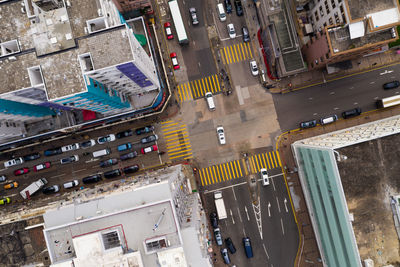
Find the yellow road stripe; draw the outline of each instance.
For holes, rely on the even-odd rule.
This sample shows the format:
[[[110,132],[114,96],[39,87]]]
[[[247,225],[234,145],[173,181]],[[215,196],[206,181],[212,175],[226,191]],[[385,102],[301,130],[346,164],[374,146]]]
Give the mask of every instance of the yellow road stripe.
[[[276,158],[275,151],[272,152],[274,161],[276,167],[278,167],[277,161]]]
[[[265,160],[265,156],[266,155],[262,154],[261,155],[263,162],[264,169],[265,167],[267,170],[267,165]]]
[[[170,149],[178,147],[183,148],[181,147],[186,147],[186,145],[190,144],[190,141],[186,141],[188,142],[178,144],[171,146],[167,146],[167,150],[169,151],[173,151]]]
[[[213,85],[212,87],[211,77],[213,76],[208,76],[207,78],[209,83],[211,92],[214,94],[215,92]]]
[[[193,96],[191,92],[190,84],[189,83],[185,83],[185,88],[187,85],[188,90],[187,88],[188,92],[187,90],[188,93],[188,96],[190,100],[193,99]]]
[[[226,65],[223,53],[223,49],[221,48],[219,51],[224,65],[225,63]]]
[[[206,76],[205,78],[204,78],[207,90],[207,92],[212,92],[213,93],[210,87],[209,86],[208,81]]]
[[[254,155],[255,161],[256,171],[257,173],[259,169],[260,169],[258,160],[257,155]]]
[[[194,154],[191,152],[185,151],[188,153],[184,153],[184,154],[172,157],[169,157],[170,160],[178,158],[180,158],[190,155]],[[181,153],[180,151],[179,153]]]
[[[185,91],[184,86],[184,84],[179,85],[181,86],[181,93],[183,97],[183,101],[186,101],[187,100]]]
[[[239,62],[238,51],[237,53],[236,45],[232,45],[234,46],[235,55],[237,60],[237,62]]]
[[[170,120],[167,120],[169,121],[164,121],[160,123],[162,124],[166,124],[174,121]]]
[[[197,96],[194,85],[193,86],[193,81],[190,81],[190,85],[192,97],[193,95],[195,99],[196,97],[197,99]]]
[[[207,185],[207,179],[206,181],[205,176],[204,169],[200,169],[200,176],[202,180],[202,185],[203,183],[203,178],[204,180],[205,185]]]
[[[255,173],[256,171],[255,167],[254,158],[252,155],[250,159],[251,173]]]
[[[206,91],[205,82],[204,84],[204,79],[201,79],[202,86],[204,90],[204,94],[203,95],[205,95],[205,93],[209,91]]]
[[[226,164],[229,176],[230,177],[228,177],[230,181],[232,178],[231,169],[230,171],[229,161],[228,163],[224,163]]]
[[[239,43],[238,45],[237,43],[237,48],[239,59],[239,61],[242,61],[242,55],[240,50],[241,46],[241,43]]]
[[[221,163],[219,166],[218,164],[220,171],[220,173],[222,177],[223,181],[225,181],[225,178],[223,169]]]
[[[258,154],[257,156],[259,160],[260,164],[260,169],[263,168],[264,168],[262,162],[262,158],[261,154]]]
[[[236,62],[235,59],[234,53],[233,46],[229,46],[230,52],[231,50],[232,58],[232,62],[235,63]]]
[[[243,166],[244,166],[245,174],[247,177],[248,173],[248,170],[247,165],[245,159],[242,159]]]
[[[244,177],[243,176],[241,169],[241,165],[239,160],[237,160],[238,168],[240,173],[240,177]]]
[[[204,186],[204,183],[202,173],[200,169],[199,175],[200,173],[201,185]]]
[[[172,128],[167,128],[162,130],[164,136],[167,136],[174,133],[181,131],[186,131],[186,125],[179,125],[181,126],[170,127]]]
[[[223,48],[224,51],[226,64],[230,64],[229,61],[228,55],[227,54],[226,47]]]
[[[184,125],[176,125],[175,127],[175,124],[170,124],[172,125],[169,125],[163,128],[162,131],[163,133],[167,133],[171,130],[182,128],[184,128],[187,126],[183,124]],[[176,124],[178,124],[177,122]]]
[[[269,156],[271,164],[271,167],[274,168],[275,168],[272,157],[271,152],[269,152]]]
[[[168,137],[170,138],[164,138],[168,144],[171,141],[179,140],[180,142],[180,140],[184,141],[189,140],[188,138],[188,134],[187,132],[183,132],[181,136],[178,134],[172,135]]]
[[[178,132],[186,132],[187,130],[186,131],[186,126],[182,126],[179,130],[179,128],[175,128],[176,130],[165,132],[163,133],[165,138],[167,138],[171,135]]]
[[[202,95],[202,91],[200,86],[200,82],[197,80],[194,81],[196,88],[197,91],[198,89],[199,95],[200,97]]]
[[[244,49],[246,54],[246,58],[249,58],[249,52],[248,54],[247,44],[246,43],[242,44],[244,45]]]
[[[215,170],[215,165],[212,166],[214,176],[215,178],[215,180],[217,183],[221,181],[218,181],[218,177]]]
[[[191,155],[193,153],[189,153],[191,154],[187,154],[192,156],[185,157],[184,159],[189,159],[193,158],[193,155]]]
[[[210,177],[208,172],[208,168],[205,169],[207,176],[207,178],[210,185],[211,183]]]
[[[180,87],[178,84],[178,94],[181,104],[183,102],[182,95],[180,91]]]
[[[214,91],[217,92],[217,89],[215,81],[216,78],[214,77],[217,75],[213,75],[212,78]]]
[[[233,166],[232,161],[227,163],[229,164],[228,165],[230,169],[232,174],[231,176],[234,180],[235,178],[235,174]]]
[[[216,181],[215,182],[214,177],[212,173],[211,167],[208,167],[207,170],[209,171],[211,179],[213,184],[217,182]]]
[[[221,91],[220,84],[219,83],[218,76],[216,76],[216,78],[218,90],[217,92]]]
[[[218,177],[220,182],[222,181],[221,178],[220,172],[217,164],[216,166],[215,164],[216,168]]]
[[[165,128],[168,128],[175,125],[176,125],[180,124],[176,122],[171,124],[166,125],[162,125],[161,127],[164,131]],[[169,121],[168,123],[172,122],[173,121]]]
[[[247,45],[249,50],[250,58],[253,58],[250,45],[248,41]]]
[[[226,182],[227,181],[229,180],[228,171],[227,171],[225,163],[222,164],[224,168],[224,174],[226,178]]]
[[[276,151],[278,160],[279,166],[282,167],[279,153],[280,152]]]
[[[237,161],[233,161],[233,164],[235,168],[236,178],[239,178],[240,177],[239,174],[236,162]]]
[[[245,52],[244,51],[244,47],[243,49],[244,45],[242,42],[240,45],[241,47],[243,58],[244,61],[246,58]]]
[[[180,151],[178,150],[185,151],[185,149],[190,149],[191,147],[191,145],[185,145],[185,146],[172,149],[168,149],[168,154],[171,155],[178,154],[181,152],[176,152],[173,151]],[[175,152],[173,153],[170,152]]]
[[[268,156],[268,152],[266,153],[265,154],[268,165],[268,169],[271,169],[270,162]]]
[[[232,62],[231,53],[229,47],[230,46],[226,47],[227,52],[228,54],[229,60],[229,64],[233,63]]]
[[[174,155],[186,152],[191,151],[191,146],[187,146],[187,147],[184,148],[186,149],[183,149],[180,151],[172,153],[168,152],[168,154],[172,156],[173,155]]]

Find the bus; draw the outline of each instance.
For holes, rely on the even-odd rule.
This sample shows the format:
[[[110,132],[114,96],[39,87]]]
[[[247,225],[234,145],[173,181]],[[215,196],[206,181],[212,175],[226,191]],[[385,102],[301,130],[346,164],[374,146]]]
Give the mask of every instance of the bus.
[[[177,34],[179,44],[184,45],[189,43],[186,32],[184,24],[182,18],[179,8],[177,0],[172,0],[168,2],[169,4],[170,10],[173,20]]]
[[[385,108],[393,106],[398,105],[400,104],[400,95],[396,95],[398,96],[393,96],[381,99],[382,100],[377,100],[376,103],[377,108]]]

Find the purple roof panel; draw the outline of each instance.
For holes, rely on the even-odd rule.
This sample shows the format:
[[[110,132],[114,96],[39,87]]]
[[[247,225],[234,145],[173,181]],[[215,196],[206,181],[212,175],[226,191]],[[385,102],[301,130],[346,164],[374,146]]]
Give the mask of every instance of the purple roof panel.
[[[130,62],[131,63],[127,63],[120,65],[118,65],[117,68],[119,70],[137,84],[141,87],[144,88],[152,85],[153,83],[147,79],[145,75],[132,63]]]

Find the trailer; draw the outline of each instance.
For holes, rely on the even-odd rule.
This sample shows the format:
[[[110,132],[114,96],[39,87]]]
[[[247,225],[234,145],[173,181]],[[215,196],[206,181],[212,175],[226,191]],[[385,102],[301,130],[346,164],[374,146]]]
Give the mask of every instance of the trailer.
[[[222,192],[220,191],[215,191],[214,194],[215,204],[219,220],[228,218],[227,217],[227,213],[225,208],[224,201],[222,196]]]
[[[31,195],[32,195],[45,186],[48,182],[45,178],[40,178],[40,179],[34,182],[20,192],[21,196],[25,199],[29,199]]]

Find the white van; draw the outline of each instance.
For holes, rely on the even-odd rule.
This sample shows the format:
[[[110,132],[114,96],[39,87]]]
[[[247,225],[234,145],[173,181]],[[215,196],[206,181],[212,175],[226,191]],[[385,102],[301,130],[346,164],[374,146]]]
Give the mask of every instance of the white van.
[[[205,98],[207,102],[208,107],[210,111],[214,111],[215,110],[215,106],[212,93],[211,92],[207,92],[205,95]]]
[[[93,152],[93,156],[94,158],[108,155],[111,153],[110,149],[106,148],[108,149],[105,149]]]
[[[226,21],[226,14],[222,3],[218,3],[220,4],[217,4],[217,10],[219,17],[219,18],[221,22]]]

